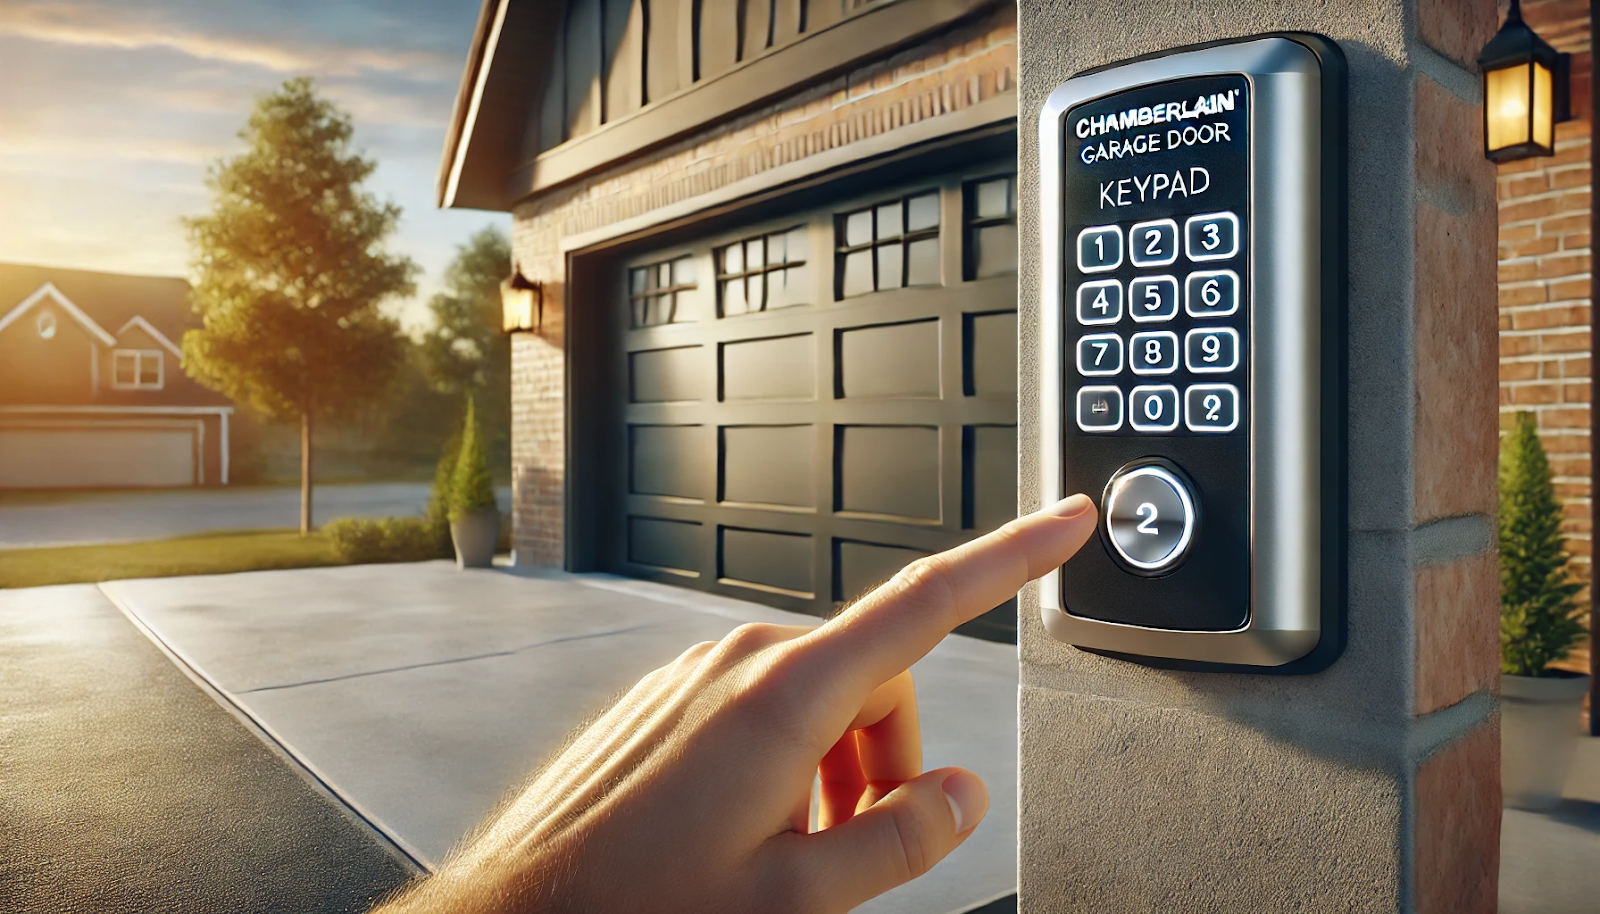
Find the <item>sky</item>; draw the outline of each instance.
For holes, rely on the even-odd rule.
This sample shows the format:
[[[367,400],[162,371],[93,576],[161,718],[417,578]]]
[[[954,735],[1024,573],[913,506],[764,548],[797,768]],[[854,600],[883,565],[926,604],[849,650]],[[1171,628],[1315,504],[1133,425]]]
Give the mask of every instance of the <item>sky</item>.
[[[354,148],[379,163],[367,189],[404,209],[389,249],[410,256],[422,267],[415,297],[388,305],[413,332],[427,323],[426,300],[437,289],[457,245],[486,224],[509,228],[508,214],[436,209],[434,190],[438,161],[480,4],[469,0],[0,0],[0,261],[155,275],[189,275],[190,254],[180,219],[208,210],[207,169],[221,158],[244,151],[239,136],[255,97],[298,75],[311,75],[325,95],[354,117]]]

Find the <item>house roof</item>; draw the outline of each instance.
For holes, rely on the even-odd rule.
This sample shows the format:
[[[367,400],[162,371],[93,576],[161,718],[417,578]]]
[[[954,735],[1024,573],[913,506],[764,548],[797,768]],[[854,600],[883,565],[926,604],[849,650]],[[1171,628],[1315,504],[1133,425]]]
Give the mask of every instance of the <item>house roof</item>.
[[[169,341],[177,343],[185,330],[200,325],[189,305],[189,284],[182,278],[127,275],[32,265],[0,263],[0,320],[49,283],[109,336],[116,337],[132,322],[140,318]]]

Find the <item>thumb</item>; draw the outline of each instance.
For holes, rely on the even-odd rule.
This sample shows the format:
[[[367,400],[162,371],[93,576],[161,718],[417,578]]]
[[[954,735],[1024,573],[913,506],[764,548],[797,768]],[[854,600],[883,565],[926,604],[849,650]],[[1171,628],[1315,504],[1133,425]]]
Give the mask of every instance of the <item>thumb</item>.
[[[987,788],[978,776],[961,768],[944,768],[926,772],[901,784],[868,809],[838,825],[809,836],[803,844],[808,881],[827,900],[848,909],[924,874],[965,840],[988,810]]]

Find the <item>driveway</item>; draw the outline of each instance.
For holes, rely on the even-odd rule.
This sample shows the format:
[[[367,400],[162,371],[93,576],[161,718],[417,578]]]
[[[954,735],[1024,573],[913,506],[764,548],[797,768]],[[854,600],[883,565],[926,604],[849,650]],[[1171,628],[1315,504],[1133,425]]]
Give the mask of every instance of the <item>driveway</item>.
[[[431,868],[577,725],[647,673],[698,641],[717,639],[745,621],[809,622],[818,620],[741,601],[618,577],[495,569],[458,573],[450,563],[430,562],[116,582],[100,585],[103,592],[338,798],[422,866]],[[988,817],[973,836],[927,875],[857,909],[864,914],[947,914],[970,911],[1016,892],[1016,647],[952,635],[915,667],[927,767],[961,763],[982,775],[992,795]]]
[[[139,492],[69,493],[56,498],[32,493],[0,502],[0,549],[162,539],[223,530],[285,529],[299,526],[299,491],[297,487],[250,487]],[[412,516],[423,512],[431,488],[425,483],[325,484],[314,489],[314,517],[319,524],[338,517]],[[503,508],[510,505],[510,488],[501,488],[498,497]]]

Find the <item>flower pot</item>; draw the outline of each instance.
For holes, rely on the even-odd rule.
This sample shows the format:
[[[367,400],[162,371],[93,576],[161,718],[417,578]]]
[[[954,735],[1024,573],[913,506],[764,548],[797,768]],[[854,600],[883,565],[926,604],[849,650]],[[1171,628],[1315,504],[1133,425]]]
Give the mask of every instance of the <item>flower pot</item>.
[[[450,522],[451,537],[455,548],[458,568],[486,568],[491,566],[500,527],[501,518],[497,507],[489,506],[467,512]]]
[[[1573,674],[1560,673],[1556,675],[1536,677],[1503,675],[1501,688],[1502,784],[1505,805],[1532,810],[1548,810],[1559,804],[1570,764],[1579,736],[1582,702],[1589,689],[1590,677]]]

